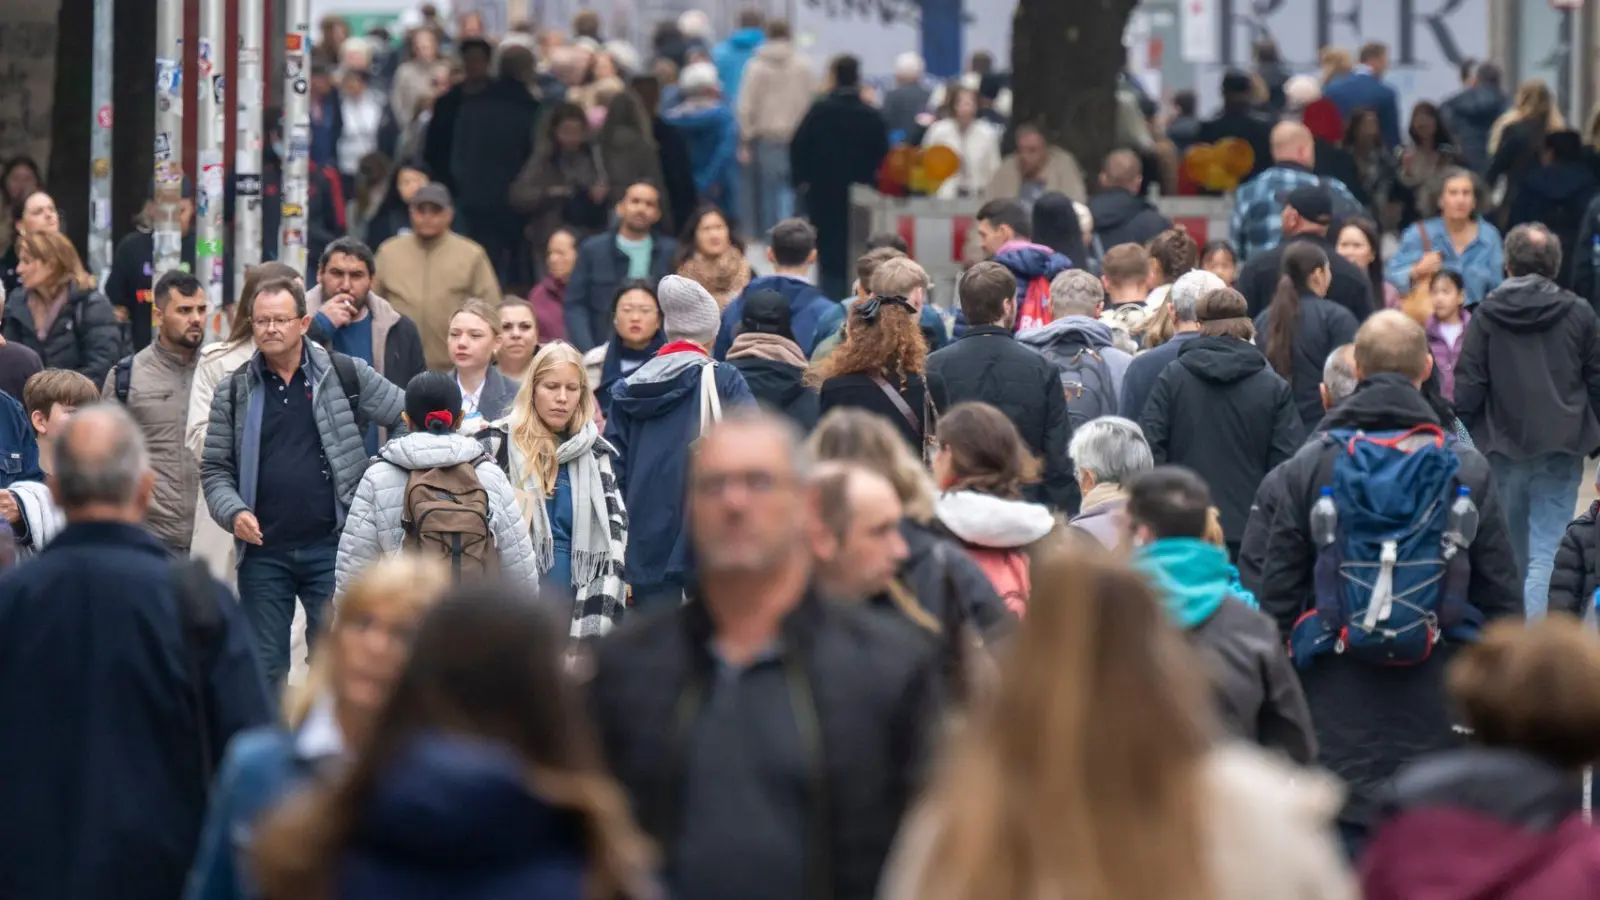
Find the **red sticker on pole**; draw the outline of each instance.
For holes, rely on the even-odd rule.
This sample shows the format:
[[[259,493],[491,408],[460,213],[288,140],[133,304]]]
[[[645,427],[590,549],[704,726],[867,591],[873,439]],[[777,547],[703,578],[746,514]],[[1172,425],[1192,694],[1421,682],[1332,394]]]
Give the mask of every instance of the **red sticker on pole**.
[[[286,51],[293,53],[297,53],[302,51],[302,35],[294,32],[291,32],[286,35]]]
[[[100,128],[111,128],[113,125],[113,110],[111,106],[107,105],[100,108],[96,114],[96,121]]]

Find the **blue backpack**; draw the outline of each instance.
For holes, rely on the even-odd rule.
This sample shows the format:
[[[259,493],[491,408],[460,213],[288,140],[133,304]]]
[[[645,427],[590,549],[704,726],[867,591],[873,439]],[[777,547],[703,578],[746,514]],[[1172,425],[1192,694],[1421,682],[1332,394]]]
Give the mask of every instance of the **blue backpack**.
[[[1473,640],[1481,629],[1484,616],[1466,602],[1470,571],[1466,550],[1475,534],[1476,511],[1460,516],[1451,510],[1471,503],[1470,493],[1457,479],[1460,461],[1452,448],[1456,440],[1436,426],[1426,425],[1402,432],[1368,433],[1351,430],[1330,431],[1323,439],[1337,447],[1331,482],[1313,507],[1311,529],[1317,552],[1314,580],[1314,605],[1299,618],[1290,632],[1289,651],[1296,665],[1305,669],[1318,656],[1330,652],[1381,665],[1412,665],[1426,660],[1440,639]]]

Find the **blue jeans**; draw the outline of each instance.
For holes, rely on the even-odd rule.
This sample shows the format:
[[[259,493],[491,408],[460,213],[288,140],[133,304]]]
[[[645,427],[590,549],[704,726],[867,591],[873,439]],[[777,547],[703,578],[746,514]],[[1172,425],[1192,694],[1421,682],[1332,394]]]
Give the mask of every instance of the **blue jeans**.
[[[631,607],[640,611],[669,608],[673,606],[682,605],[684,588],[681,584],[664,583],[655,585],[637,586],[633,588]]]
[[[1550,454],[1527,460],[1515,460],[1491,452],[1489,459],[1507,524],[1514,554],[1525,578],[1524,591],[1525,612],[1530,619],[1543,616],[1548,606],[1548,590],[1555,555],[1567,524],[1573,517],[1577,493],[1582,479],[1584,459],[1581,455]]]
[[[267,682],[275,692],[281,689],[290,667],[289,654],[295,603],[298,596],[306,612],[306,637],[308,649],[320,633],[324,609],[334,590],[336,560],[339,538],[334,535],[307,546],[291,550],[277,550],[262,546],[247,546],[238,569],[238,587],[241,604],[254,633],[258,657]]]
[[[747,180],[748,213],[745,218],[745,229],[753,235],[765,235],[779,220],[791,217],[795,214],[795,198],[790,182],[789,144],[760,140],[751,144],[751,164],[745,168]]]

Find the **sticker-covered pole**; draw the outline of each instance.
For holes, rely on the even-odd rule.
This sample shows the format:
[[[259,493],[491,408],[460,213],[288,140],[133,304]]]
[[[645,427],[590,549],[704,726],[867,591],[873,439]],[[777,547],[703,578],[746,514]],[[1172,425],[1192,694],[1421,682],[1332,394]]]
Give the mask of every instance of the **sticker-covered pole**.
[[[262,229],[263,47],[263,15],[262,0],[241,0],[238,13],[239,41],[237,60],[236,158],[235,162],[234,285],[241,290],[247,270],[260,263],[263,250]]]
[[[308,164],[310,144],[309,83],[311,74],[310,53],[310,0],[288,0],[286,9],[284,114],[285,158],[283,162],[279,248],[278,259],[304,273],[306,269],[306,207],[308,200]]]
[[[111,85],[113,64],[113,0],[95,0],[94,8],[91,94],[95,120],[91,128],[90,206],[88,244],[90,270],[103,284],[109,272],[112,255],[111,232],[111,165],[113,114]]]
[[[224,191],[226,174],[224,151],[226,120],[225,114],[226,40],[224,0],[201,0],[196,65],[197,122],[196,129],[198,176],[196,190],[196,276],[205,287],[209,302],[220,305],[223,301],[225,234],[223,224]]]
[[[183,156],[183,53],[182,44],[184,0],[158,0],[156,31],[156,108],[154,141],[153,216],[153,257],[150,274],[152,288],[163,272],[180,268],[182,264],[182,220],[181,207],[184,183]]]

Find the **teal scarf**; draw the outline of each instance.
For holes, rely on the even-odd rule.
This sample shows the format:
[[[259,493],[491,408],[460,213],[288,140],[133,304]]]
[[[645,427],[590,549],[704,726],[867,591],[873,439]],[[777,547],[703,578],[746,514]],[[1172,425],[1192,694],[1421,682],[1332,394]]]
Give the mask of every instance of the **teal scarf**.
[[[1257,606],[1255,596],[1240,585],[1236,568],[1230,564],[1224,549],[1198,539],[1184,538],[1168,538],[1155,541],[1137,550],[1134,559],[1135,567],[1148,577],[1162,599],[1173,621],[1185,630],[1193,629],[1214,614],[1225,598],[1230,595],[1253,608]]]

